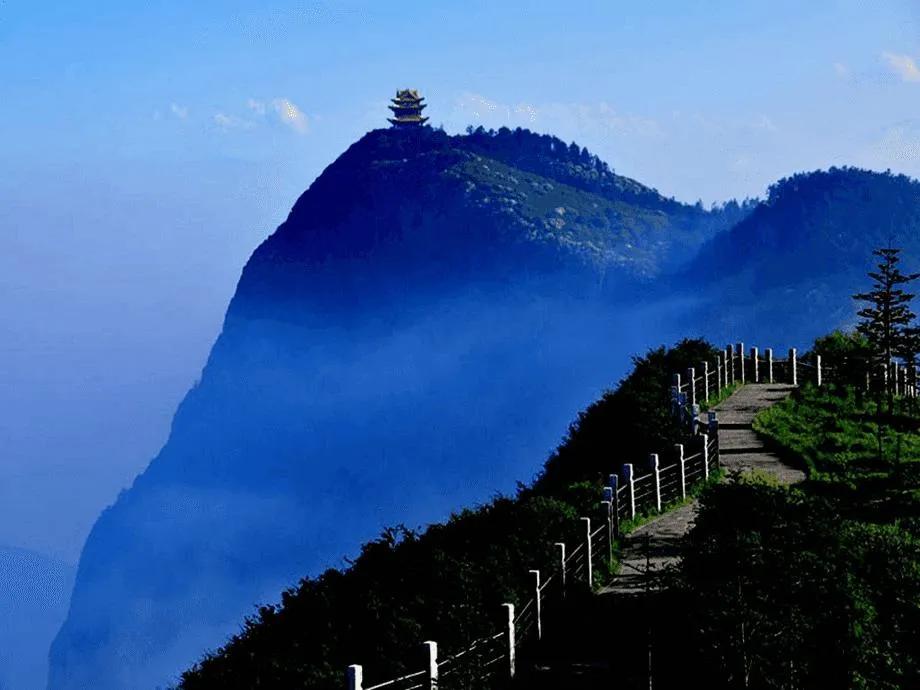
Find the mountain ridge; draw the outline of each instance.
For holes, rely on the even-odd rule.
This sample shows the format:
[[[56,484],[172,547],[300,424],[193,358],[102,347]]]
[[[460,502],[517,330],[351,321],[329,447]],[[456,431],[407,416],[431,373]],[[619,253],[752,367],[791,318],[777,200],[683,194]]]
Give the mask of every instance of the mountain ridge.
[[[549,136],[510,130],[453,136],[428,129],[415,133],[375,130],[351,146],[298,198],[285,222],[256,249],[246,266],[200,380],[179,405],[167,443],[142,474],[97,521],[83,551],[70,613],[53,646],[49,690],[134,687],[163,682],[231,632],[256,601],[272,601],[283,588],[338,561],[389,523],[426,524],[529,477],[572,416],[599,393],[598,370],[616,377],[628,355],[707,324],[723,329],[708,307],[697,322],[685,303],[698,300],[676,271],[696,246],[750,214],[751,204],[728,204],[715,212],[680,203],[612,172],[588,152]]]
[[[709,328],[742,330],[732,324],[732,314],[744,312],[749,336],[770,339],[767,328],[781,320],[791,342],[808,343],[822,324],[826,330],[855,323],[856,309],[850,297],[852,285],[858,285],[873,266],[872,250],[892,243],[902,248],[906,265],[920,265],[920,182],[907,176],[850,167],[833,167],[783,178],[770,187],[767,198],[730,230],[702,245],[698,256],[674,278],[698,284]]]

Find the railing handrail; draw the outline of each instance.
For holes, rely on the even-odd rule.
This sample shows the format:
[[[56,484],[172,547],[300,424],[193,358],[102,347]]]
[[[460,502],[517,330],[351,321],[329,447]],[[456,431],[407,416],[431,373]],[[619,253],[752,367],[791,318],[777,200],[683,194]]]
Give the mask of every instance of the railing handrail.
[[[366,687],[361,684],[362,672],[359,665],[349,667],[349,690],[395,690],[397,684],[428,678],[425,682],[401,690],[435,687],[439,669],[449,675],[457,672],[457,664],[468,658],[479,656],[474,653],[505,637],[506,650],[479,664],[479,672],[486,673],[502,660],[508,660],[508,673],[514,675],[515,653],[534,629],[541,635],[541,615],[542,599],[550,599],[552,591],[563,596],[567,587],[566,574],[581,575],[592,583],[595,547],[603,548],[603,543],[598,538],[606,532],[608,545],[611,550],[614,538],[619,536],[619,521],[622,513],[631,516],[649,510],[662,510],[662,492],[684,498],[689,485],[688,475],[709,476],[709,464],[718,465],[718,443],[716,438],[707,442],[705,453],[702,449],[685,457],[681,445],[678,460],[662,467],[657,467],[657,455],[652,471],[634,475],[630,464],[629,476],[609,488],[606,517],[593,529],[588,527],[579,543],[567,554],[563,548],[557,571],[541,582],[536,570],[537,583],[533,594],[515,614],[512,604],[505,604],[510,612],[506,630],[479,638],[459,651],[439,661],[436,657],[436,645],[428,642],[430,657],[429,668]],[[699,383],[708,395],[711,377],[720,375],[719,367],[712,369],[703,366],[703,373],[673,387],[679,394],[688,391],[694,395]],[[706,438],[697,434],[701,421],[697,419],[691,430],[691,437]],[[704,468],[689,468],[704,456],[708,459]],[[725,386],[720,378],[715,391],[721,391]],[[669,475],[662,481],[662,473]],[[707,453],[711,447],[715,453]]]

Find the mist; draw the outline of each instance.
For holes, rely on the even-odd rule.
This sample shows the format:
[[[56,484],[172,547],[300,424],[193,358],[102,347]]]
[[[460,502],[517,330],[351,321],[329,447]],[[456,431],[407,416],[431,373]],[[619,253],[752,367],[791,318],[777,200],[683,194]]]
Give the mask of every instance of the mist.
[[[74,600],[70,618],[81,625],[63,629],[56,643],[59,665],[50,687],[78,687],[86,680],[72,674],[67,661],[79,639],[94,639],[91,655],[100,661],[134,655],[127,630],[149,636],[158,655],[119,666],[111,676],[111,688],[164,683],[227,638],[257,603],[273,603],[282,589],[332,566],[344,567],[362,544],[395,523],[418,528],[533,479],[578,412],[626,373],[631,355],[676,338],[686,299],[632,308],[600,294],[574,298],[563,288],[553,294],[523,283],[503,292],[462,289],[445,296],[421,298],[409,316],[370,315],[347,328],[314,328],[268,320],[228,320],[199,386],[191,391],[177,413],[170,442],[126,496],[98,521],[86,549],[78,580],[88,583]],[[115,607],[150,596],[157,604],[151,611],[118,611]],[[118,553],[118,567],[104,567],[109,553]]]

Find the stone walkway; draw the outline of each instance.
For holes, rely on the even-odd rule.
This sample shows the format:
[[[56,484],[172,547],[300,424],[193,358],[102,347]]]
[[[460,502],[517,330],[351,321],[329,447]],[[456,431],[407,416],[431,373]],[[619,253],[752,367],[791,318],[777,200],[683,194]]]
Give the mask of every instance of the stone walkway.
[[[766,450],[762,442],[752,429],[752,420],[757,413],[789,395],[793,386],[781,384],[746,384],[713,409],[718,412],[721,467],[728,473],[735,471],[747,472],[757,470],[774,475],[783,483],[793,483],[804,479],[804,473],[781,462],[776,455]],[[647,584],[646,567],[654,574],[675,563],[679,556],[681,542],[691,526],[698,508],[695,502],[664,514],[630,533],[621,541],[620,572],[611,584],[601,589],[599,594],[637,595],[643,593]]]

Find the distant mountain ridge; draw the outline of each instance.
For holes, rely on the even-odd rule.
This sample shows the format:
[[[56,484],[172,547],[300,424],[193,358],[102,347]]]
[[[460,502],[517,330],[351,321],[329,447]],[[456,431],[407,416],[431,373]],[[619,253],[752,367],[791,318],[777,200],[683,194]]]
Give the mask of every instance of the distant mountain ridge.
[[[526,131],[472,132],[456,137],[428,128],[416,132],[373,131],[336,159],[297,201],[286,221],[256,249],[246,266],[200,381],[179,406],[167,444],[118,501],[98,518],[82,554],[69,616],[53,645],[49,690],[111,689],[166,684],[208,648],[220,644],[257,602],[273,601],[283,587],[338,561],[385,526],[442,519],[452,510],[513,488],[516,479],[528,478],[559,439],[571,417],[624,369],[630,354],[710,328],[715,338],[749,323],[754,310],[737,312],[746,323],[723,323],[734,295],[713,310],[720,290],[746,290],[763,314],[783,311],[790,305],[772,290],[806,283],[791,275],[785,287],[749,280],[759,270],[755,254],[743,254],[745,233],[769,235],[770,206],[732,203],[711,211],[680,203],[613,172],[584,149]],[[826,312],[802,327],[824,331],[836,314]],[[777,208],[795,207],[796,190]],[[688,264],[700,245],[710,242],[699,258]]]
[[[920,182],[905,176],[846,167],[793,175],[771,186],[766,199],[734,227],[704,244],[696,258],[678,275],[678,281],[693,281],[708,298],[711,329],[739,330],[735,314],[742,313],[751,334],[769,339],[768,329],[777,323],[785,323],[785,334],[790,344],[806,342],[819,331],[855,322],[855,307],[849,296],[866,282],[866,271],[874,266],[873,250],[890,244],[900,247],[906,270],[920,270]]]

